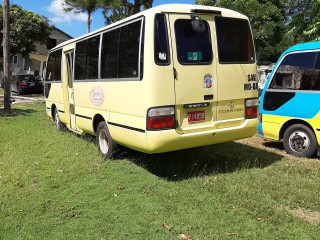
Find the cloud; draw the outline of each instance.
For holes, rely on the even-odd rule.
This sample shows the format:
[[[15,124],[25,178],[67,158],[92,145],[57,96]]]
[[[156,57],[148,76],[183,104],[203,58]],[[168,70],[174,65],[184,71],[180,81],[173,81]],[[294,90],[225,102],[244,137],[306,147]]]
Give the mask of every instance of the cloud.
[[[47,7],[46,6],[46,10],[54,15],[53,17],[49,17],[49,20],[53,22],[54,23],[71,23],[72,20],[80,21],[82,22],[86,22],[87,20],[87,14],[83,13],[76,13],[73,11],[66,13],[63,8],[62,4],[63,0],[52,0],[51,4]]]

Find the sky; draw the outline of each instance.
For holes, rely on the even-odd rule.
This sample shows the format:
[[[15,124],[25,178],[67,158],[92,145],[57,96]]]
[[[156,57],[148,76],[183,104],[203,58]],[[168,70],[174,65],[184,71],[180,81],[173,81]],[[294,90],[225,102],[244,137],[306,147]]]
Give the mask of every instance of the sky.
[[[65,13],[61,5],[62,0],[9,0],[11,4],[17,4],[21,6],[24,10],[28,10],[39,14],[45,16],[50,20],[50,24],[60,29],[74,38],[78,37],[87,33],[87,15],[83,13],[78,14],[72,13]],[[96,30],[104,26],[104,19],[101,11],[98,11],[93,15],[91,27],[91,31]],[[195,0],[154,0],[153,6],[156,6],[164,4],[173,3],[194,4]]]

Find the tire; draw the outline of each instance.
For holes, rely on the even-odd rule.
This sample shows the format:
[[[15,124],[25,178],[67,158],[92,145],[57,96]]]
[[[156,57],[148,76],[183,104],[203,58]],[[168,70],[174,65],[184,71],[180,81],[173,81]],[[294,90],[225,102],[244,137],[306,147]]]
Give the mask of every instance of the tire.
[[[98,149],[103,159],[113,159],[114,156],[117,149],[117,145],[113,140],[111,136],[107,125],[105,121],[103,121],[99,123],[99,124],[96,131],[96,141]]]
[[[297,157],[310,158],[314,156],[317,150],[317,140],[315,135],[313,131],[308,127],[302,124],[295,124],[287,128],[284,134],[283,139],[283,143],[284,147],[287,152],[288,153],[293,155]]]
[[[57,130],[62,131],[63,131],[67,128],[65,126],[60,120],[57,108],[55,108],[54,113],[53,120],[54,118],[54,124]]]

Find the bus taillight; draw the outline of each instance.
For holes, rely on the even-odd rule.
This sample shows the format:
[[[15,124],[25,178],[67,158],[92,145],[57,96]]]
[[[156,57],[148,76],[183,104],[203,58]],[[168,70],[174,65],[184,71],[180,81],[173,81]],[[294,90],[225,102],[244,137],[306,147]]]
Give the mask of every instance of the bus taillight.
[[[258,99],[256,98],[252,98],[254,99],[246,99],[245,106],[246,106],[245,109],[245,117],[246,119],[257,118],[258,114]]]
[[[147,117],[147,130],[155,130],[174,129],[175,127],[175,120],[174,107],[159,107],[155,108],[151,108],[148,110]]]

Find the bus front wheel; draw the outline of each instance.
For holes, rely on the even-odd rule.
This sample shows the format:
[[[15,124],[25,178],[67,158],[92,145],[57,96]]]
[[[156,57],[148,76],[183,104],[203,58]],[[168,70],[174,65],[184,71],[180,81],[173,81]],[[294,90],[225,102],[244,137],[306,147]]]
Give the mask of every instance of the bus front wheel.
[[[313,132],[310,128],[302,124],[295,124],[287,128],[284,134],[283,139],[283,143],[284,147],[287,152],[288,153],[298,157],[302,157],[309,158],[314,156],[316,152],[317,148],[317,140],[314,133]]]
[[[106,159],[108,158],[111,159],[115,152],[117,147],[117,144],[115,143],[111,137],[108,127],[105,121],[101,121],[103,122],[100,122],[97,128],[96,135],[96,140],[98,149],[103,158]]]
[[[64,131],[66,127],[65,126],[60,120],[59,115],[57,108],[55,108],[54,113],[54,117],[53,115],[54,121],[54,122],[56,129],[60,131]]]

